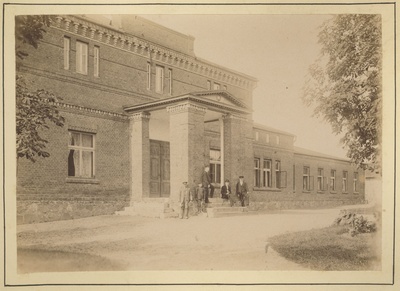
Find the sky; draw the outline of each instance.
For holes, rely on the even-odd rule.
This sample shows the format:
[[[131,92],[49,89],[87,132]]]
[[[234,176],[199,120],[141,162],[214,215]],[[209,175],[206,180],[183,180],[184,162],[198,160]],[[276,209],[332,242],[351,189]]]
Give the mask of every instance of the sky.
[[[326,15],[176,15],[140,15],[143,17],[172,29],[195,37],[194,50],[196,56],[226,67],[258,78],[258,86],[253,92],[253,118],[254,122],[273,127],[296,135],[296,146],[343,158],[346,152],[340,143],[340,136],[333,135],[331,126],[320,118],[312,117],[313,109],[305,106],[301,101],[302,92],[309,66],[313,63],[320,53],[320,48],[317,37],[321,24],[332,16]]]

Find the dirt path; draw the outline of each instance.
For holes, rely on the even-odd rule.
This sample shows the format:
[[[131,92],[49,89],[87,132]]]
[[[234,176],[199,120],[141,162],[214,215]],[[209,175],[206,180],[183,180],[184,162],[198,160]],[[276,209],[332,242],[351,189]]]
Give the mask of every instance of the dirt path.
[[[188,220],[172,219],[161,220],[149,218],[126,216],[103,216],[74,220],[35,224],[18,226],[18,248],[26,250],[34,249],[48,251],[78,253],[101,256],[108,259],[112,262],[120,263],[123,269],[134,270],[285,270],[298,270],[303,268],[280,257],[277,253],[270,249],[265,254],[265,246],[269,237],[287,232],[298,231],[328,226],[340,212],[338,208],[328,210],[300,210],[284,211],[276,213],[229,217],[210,219],[203,217],[192,217]],[[51,266],[51,256],[47,256],[46,259]],[[27,259],[21,255],[19,261]]]

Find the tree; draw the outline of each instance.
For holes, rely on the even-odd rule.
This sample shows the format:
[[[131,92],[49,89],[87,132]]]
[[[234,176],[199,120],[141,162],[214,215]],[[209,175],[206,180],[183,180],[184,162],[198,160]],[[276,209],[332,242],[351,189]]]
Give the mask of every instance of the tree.
[[[344,134],[341,142],[347,150],[347,157],[360,168],[380,171],[381,117],[381,62],[382,58],[381,43],[381,15],[338,15],[324,23],[318,36],[322,48],[320,57],[309,67],[309,77],[305,84],[302,98],[306,105],[314,107],[314,116],[322,117],[331,124],[333,133],[337,134]]]
[[[35,163],[36,156],[43,157],[49,157],[50,155],[45,149],[48,142],[39,135],[41,131],[49,128],[48,121],[62,127],[64,124],[64,119],[60,114],[57,108],[57,105],[60,99],[50,92],[42,89],[33,91],[28,85],[24,77],[17,74],[16,79],[16,106],[17,158],[24,157]],[[25,50],[25,44],[32,46],[36,49],[45,32],[44,26],[49,26],[51,21],[50,16],[17,16],[15,32],[16,34],[16,55],[21,61],[29,55]],[[17,70],[21,67],[17,65]]]

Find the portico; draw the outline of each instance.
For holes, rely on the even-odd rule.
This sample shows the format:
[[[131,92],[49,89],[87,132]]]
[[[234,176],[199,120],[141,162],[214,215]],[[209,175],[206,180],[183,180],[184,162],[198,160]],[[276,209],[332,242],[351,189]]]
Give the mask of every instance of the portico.
[[[200,177],[205,165],[210,164],[210,147],[217,147],[220,151],[220,171],[218,184],[228,177],[231,181],[241,174],[248,176],[251,183],[252,167],[252,160],[247,158],[252,155],[252,128],[251,111],[240,101],[226,91],[203,91],[123,108],[130,116],[131,176],[131,205],[146,198],[169,197],[169,204],[175,209],[178,200],[180,187],[183,181],[187,181],[192,186],[200,182]],[[216,136],[211,140],[208,136],[209,132]]]

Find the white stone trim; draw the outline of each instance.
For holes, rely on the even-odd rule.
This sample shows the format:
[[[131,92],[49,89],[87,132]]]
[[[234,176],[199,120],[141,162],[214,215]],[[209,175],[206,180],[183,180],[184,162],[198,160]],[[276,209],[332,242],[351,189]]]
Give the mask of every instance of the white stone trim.
[[[238,120],[243,121],[248,121],[248,119],[244,117],[236,115],[230,114],[225,114],[227,115],[223,115],[222,118],[223,120],[228,119]]]
[[[139,113],[135,113],[129,116],[128,119],[131,120],[138,121],[144,119],[150,119],[151,114],[148,112],[137,112]]]

